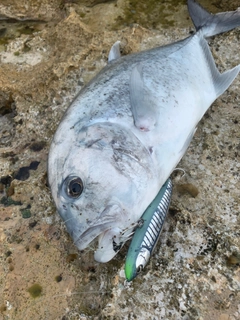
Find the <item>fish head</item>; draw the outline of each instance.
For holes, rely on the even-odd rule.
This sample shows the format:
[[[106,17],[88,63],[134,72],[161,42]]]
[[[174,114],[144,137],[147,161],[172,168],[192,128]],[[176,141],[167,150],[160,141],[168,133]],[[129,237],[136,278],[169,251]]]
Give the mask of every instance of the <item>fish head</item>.
[[[126,240],[144,211],[154,197],[154,194],[149,187],[149,182],[154,187],[153,179],[157,179],[151,166],[151,157],[149,152],[135,135],[119,125],[108,123],[101,123],[88,126],[75,131],[71,139],[65,144],[63,137],[59,138],[58,132],[53,141],[49,152],[48,171],[49,183],[56,206],[59,213],[66,225],[68,231],[79,250],[84,250],[97,236],[99,239],[98,248],[94,255],[97,261],[106,262],[111,260],[121,246]]]

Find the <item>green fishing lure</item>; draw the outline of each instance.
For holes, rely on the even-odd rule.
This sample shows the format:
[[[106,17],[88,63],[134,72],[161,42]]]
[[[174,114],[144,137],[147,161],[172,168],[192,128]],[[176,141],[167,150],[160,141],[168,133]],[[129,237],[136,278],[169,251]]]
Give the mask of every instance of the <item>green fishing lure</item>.
[[[127,281],[131,281],[136,277],[139,272],[141,272],[148,262],[158,240],[168,211],[171,199],[172,191],[172,183],[169,178],[162,187],[159,192],[155,198],[145,211],[142,216],[139,225],[136,230],[133,236],[126,258],[125,269],[125,273]]]

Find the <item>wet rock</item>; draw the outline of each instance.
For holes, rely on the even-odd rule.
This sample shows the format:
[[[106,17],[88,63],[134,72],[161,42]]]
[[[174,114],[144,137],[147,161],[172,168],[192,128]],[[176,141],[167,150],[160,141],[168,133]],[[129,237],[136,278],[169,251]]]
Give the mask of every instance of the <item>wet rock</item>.
[[[29,228],[34,228],[37,224],[39,222],[36,221],[31,222],[29,224]]]
[[[55,0],[49,1],[45,0],[41,1],[39,0],[35,0],[29,1],[25,6],[24,2],[20,2],[16,0],[2,0],[0,6],[0,19],[9,19],[24,20],[28,19],[37,20],[49,20],[58,18],[61,14],[61,9],[60,9],[62,1],[60,0]]]
[[[0,147],[3,146],[8,146],[11,144],[11,140],[14,136],[15,132],[15,127],[14,118],[16,115],[16,110],[14,100],[11,93],[7,91],[0,91]]]
[[[42,286],[37,283],[34,284],[30,287],[29,287],[27,291],[28,291],[33,298],[38,298],[42,293]]]
[[[61,282],[62,280],[62,275],[59,275],[55,277],[55,281],[57,282]]]
[[[7,176],[2,176],[0,179],[1,184],[5,186],[5,187],[9,187],[11,183],[12,179],[13,178],[9,175]]]
[[[35,170],[37,169],[40,162],[36,161],[32,161],[29,166],[23,167],[20,168],[14,175],[14,179],[20,180],[24,181],[28,179],[30,175],[30,170]]]
[[[0,91],[0,115],[3,116],[7,114],[11,114],[12,113],[14,114],[15,109],[14,105],[14,101],[11,93],[2,91]]]
[[[46,142],[44,141],[40,141],[38,142],[34,142],[30,145],[30,149],[35,152],[41,151],[46,145]]]
[[[7,207],[7,206],[16,205],[18,206],[23,204],[22,203],[21,201],[16,201],[14,200],[10,197],[5,197],[5,196],[0,199],[0,204],[1,204]]]
[[[114,2],[116,3],[118,1],[114,0],[65,0],[65,2],[76,2],[80,4],[82,4],[88,7],[91,7],[101,3]]]
[[[196,197],[197,196],[199,192],[197,188],[197,187],[190,183],[187,183],[183,184],[177,185],[177,190],[181,195],[187,193],[191,195],[192,197]]]
[[[20,209],[22,216],[23,219],[27,219],[31,217],[31,215],[32,215],[30,210],[26,208],[24,209]]]
[[[14,186],[12,183],[9,187],[8,189],[7,187],[6,193],[7,197],[11,197],[14,193]]]

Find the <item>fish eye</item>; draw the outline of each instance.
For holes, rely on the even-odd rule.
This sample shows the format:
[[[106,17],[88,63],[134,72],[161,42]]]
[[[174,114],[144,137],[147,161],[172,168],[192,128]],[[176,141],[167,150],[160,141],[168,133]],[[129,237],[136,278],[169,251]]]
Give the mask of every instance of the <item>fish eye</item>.
[[[66,186],[67,195],[73,198],[77,198],[82,194],[83,190],[83,183],[81,179],[82,178],[76,177],[70,177],[70,179],[68,179]]]

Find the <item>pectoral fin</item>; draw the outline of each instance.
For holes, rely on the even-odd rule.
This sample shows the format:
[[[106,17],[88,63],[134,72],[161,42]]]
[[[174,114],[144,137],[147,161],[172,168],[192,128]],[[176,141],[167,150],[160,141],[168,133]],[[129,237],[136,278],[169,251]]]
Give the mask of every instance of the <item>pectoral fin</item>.
[[[146,89],[144,85],[143,76],[142,64],[137,64],[133,69],[130,79],[130,98],[131,108],[134,120],[135,126],[142,131],[149,131],[153,129],[155,125],[156,121],[156,114],[154,111],[154,107],[151,102],[146,95]]]

